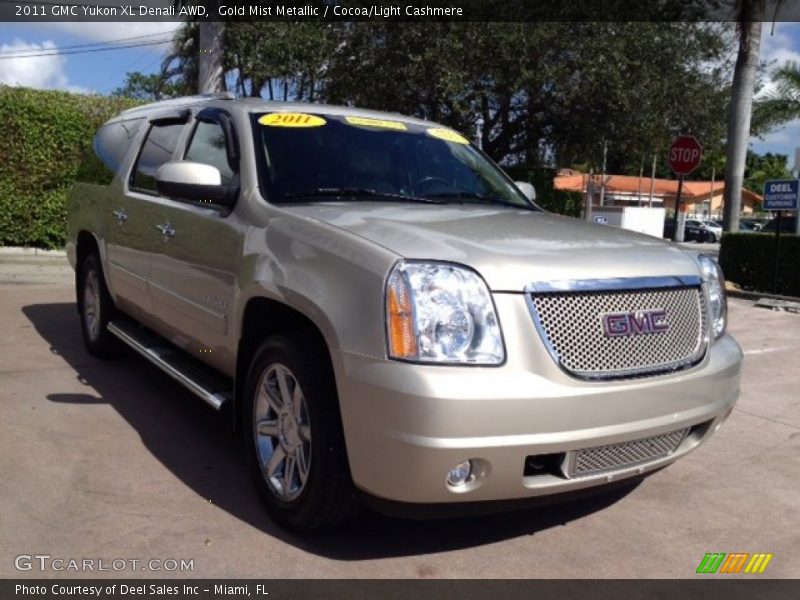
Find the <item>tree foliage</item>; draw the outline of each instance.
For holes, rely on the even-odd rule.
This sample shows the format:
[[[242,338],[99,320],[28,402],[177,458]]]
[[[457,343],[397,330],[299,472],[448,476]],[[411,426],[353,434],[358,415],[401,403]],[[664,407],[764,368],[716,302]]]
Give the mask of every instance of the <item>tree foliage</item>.
[[[51,248],[63,245],[65,234],[66,198],[87,153],[91,154],[91,141],[96,130],[107,119],[122,110],[131,107],[133,103],[127,99],[81,95],[58,91],[44,91],[13,87],[0,86],[0,114],[4,115],[4,134],[0,140],[0,244]]]
[[[746,160],[744,187],[760,195],[764,192],[764,182],[771,179],[791,179],[791,174],[787,167],[788,156],[780,154],[767,153],[763,155],[759,155],[749,150]]]
[[[756,102],[754,109],[753,120],[763,129],[772,129],[785,123],[800,117],[800,64],[791,61],[773,71],[772,78],[774,89],[766,94],[765,97]]]
[[[173,82],[159,74],[145,74],[138,72],[128,72],[124,85],[116,89],[112,92],[112,96],[120,97],[124,97],[144,102],[149,101],[156,101],[180,95],[182,90],[182,86]]]
[[[578,163],[599,168],[604,142],[609,143],[608,170],[637,172],[644,157],[664,156],[671,138],[678,133],[693,133],[709,148],[722,148],[725,132],[725,115],[729,97],[730,58],[735,37],[730,25],[674,22],[628,23],[600,22],[496,23],[436,22],[395,24],[375,22],[335,23],[237,23],[226,23],[225,60],[228,86],[239,94],[277,100],[327,102],[398,112],[438,121],[479,139],[485,151],[496,160],[509,164],[560,167]],[[182,93],[196,82],[197,27],[191,23],[185,26],[164,66],[162,77],[173,85],[169,93]]]

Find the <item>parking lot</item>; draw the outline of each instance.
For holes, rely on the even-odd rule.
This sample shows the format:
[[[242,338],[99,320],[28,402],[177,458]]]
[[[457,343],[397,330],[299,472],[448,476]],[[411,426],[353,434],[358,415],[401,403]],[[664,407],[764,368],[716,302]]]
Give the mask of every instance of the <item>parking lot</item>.
[[[0,420],[0,577],[133,577],[386,578],[692,577],[705,552],[773,553],[765,577],[800,577],[800,375],[800,315],[754,307],[751,301],[730,299],[730,330],[746,351],[742,396],[728,422],[704,446],[672,466],[653,475],[634,488],[570,504],[471,519],[412,522],[366,514],[340,531],[305,537],[289,534],[274,526],[262,510],[240,458],[239,443],[223,419],[166,376],[133,354],[106,363],[93,359],[83,350],[72,285],[62,257],[50,257],[17,277],[7,258],[0,272]],[[24,554],[83,560],[192,560],[193,571],[142,570],[90,573],[15,569],[15,557]]]

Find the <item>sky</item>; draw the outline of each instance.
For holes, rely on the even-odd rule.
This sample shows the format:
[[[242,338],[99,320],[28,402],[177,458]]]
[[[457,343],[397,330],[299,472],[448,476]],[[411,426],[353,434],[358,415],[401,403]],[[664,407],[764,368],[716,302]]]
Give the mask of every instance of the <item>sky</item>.
[[[98,52],[53,56],[0,59],[0,83],[11,85],[20,85],[42,89],[60,89],[74,92],[107,94],[124,84],[126,72],[133,71],[152,73],[159,71],[161,62],[169,48],[169,43]],[[0,27],[0,55],[13,53],[18,54],[22,51],[57,49],[79,44],[87,44],[150,35],[129,41],[128,44],[156,41],[171,38],[169,32],[173,31],[180,25],[174,22],[80,23],[62,22],[26,23],[3,23]]]
[[[53,56],[0,59],[0,83],[27,86],[42,89],[61,89],[73,92],[107,94],[124,84],[126,71],[158,72],[162,60],[169,48],[169,44],[147,45],[110,51]],[[0,29],[0,55],[29,50],[54,51],[68,46],[143,36],[127,43],[144,43],[167,39],[178,26],[176,22],[109,23],[28,22],[24,23],[3,23]],[[762,34],[761,58],[773,67],[783,65],[787,61],[800,61],[800,23],[788,22],[774,24],[765,22]],[[789,167],[794,166],[795,148],[800,147],[800,118],[762,136],[751,140],[753,150],[760,154],[771,152],[789,155]],[[772,86],[768,83],[760,93],[767,93]]]

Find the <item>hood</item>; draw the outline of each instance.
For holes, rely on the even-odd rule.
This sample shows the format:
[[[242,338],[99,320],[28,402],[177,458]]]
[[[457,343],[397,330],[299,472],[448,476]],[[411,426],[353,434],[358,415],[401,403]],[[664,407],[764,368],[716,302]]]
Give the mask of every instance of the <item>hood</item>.
[[[546,213],[493,206],[332,202],[287,206],[290,212],[340,228],[390,250],[404,258],[446,261],[470,266],[480,273],[493,291],[521,292],[530,282],[572,279],[603,279],[607,278],[699,275],[698,269],[691,254],[663,240],[609,226],[592,224],[578,219]]]

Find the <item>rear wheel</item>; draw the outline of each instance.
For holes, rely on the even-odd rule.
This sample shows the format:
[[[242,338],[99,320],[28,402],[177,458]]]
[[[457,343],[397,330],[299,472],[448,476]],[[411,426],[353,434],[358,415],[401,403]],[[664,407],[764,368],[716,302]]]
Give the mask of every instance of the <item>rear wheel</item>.
[[[94,253],[85,257],[78,270],[78,304],[82,333],[85,345],[90,354],[98,358],[108,358],[117,354],[119,347],[117,340],[108,330],[107,326],[114,314],[115,308],[105,283],[98,255]]]
[[[247,455],[257,489],[272,518],[286,528],[309,531],[337,525],[355,513],[356,505],[355,492],[350,475],[333,377],[326,367],[327,359],[319,351],[295,341],[302,333],[292,337],[274,336],[267,339],[256,352],[251,364],[245,386],[243,424]]]
[[[709,232],[708,237],[707,239],[708,243],[715,243],[717,240],[716,235],[713,233]]]

